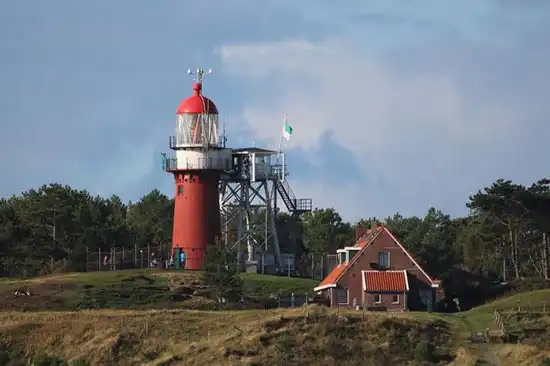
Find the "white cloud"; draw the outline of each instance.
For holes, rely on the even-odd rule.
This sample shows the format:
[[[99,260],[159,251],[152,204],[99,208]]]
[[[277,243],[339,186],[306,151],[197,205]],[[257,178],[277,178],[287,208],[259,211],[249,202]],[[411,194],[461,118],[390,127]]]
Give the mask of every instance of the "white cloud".
[[[282,116],[288,111],[295,131],[288,148],[300,145],[312,154],[319,149],[320,136],[331,129],[336,142],[352,150],[362,163],[360,167],[366,177],[376,175],[389,184],[383,192],[370,190],[368,184],[360,189],[347,189],[337,198],[329,199],[336,188],[320,184],[313,198],[329,206],[334,206],[345,214],[354,215],[370,201],[379,205],[363,215],[386,214],[397,211],[420,214],[418,207],[434,205],[455,210],[464,203],[471,191],[482,187],[504,171],[494,164],[507,149],[512,154],[511,143],[516,144],[518,134],[528,128],[524,109],[490,96],[478,98],[480,90],[473,91],[465,87],[460,63],[431,69],[430,65],[437,65],[438,60],[423,60],[422,67],[400,70],[396,66],[362,52],[355,46],[340,39],[332,39],[318,43],[296,40],[262,44],[225,45],[220,51],[226,72],[237,74],[245,87],[251,87],[241,114],[258,138],[276,141],[280,134]],[[482,92],[490,92],[490,86],[482,86]]]

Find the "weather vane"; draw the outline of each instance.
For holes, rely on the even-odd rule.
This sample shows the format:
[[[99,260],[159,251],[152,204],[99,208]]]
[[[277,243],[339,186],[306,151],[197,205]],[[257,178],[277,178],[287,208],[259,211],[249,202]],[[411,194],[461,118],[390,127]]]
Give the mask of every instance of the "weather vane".
[[[199,67],[197,67],[196,71],[193,72],[191,69],[188,69],[187,73],[190,75],[194,75],[196,76],[195,79],[197,83],[202,84],[202,81],[205,70]],[[210,68],[205,72],[209,75],[213,73],[213,69]]]

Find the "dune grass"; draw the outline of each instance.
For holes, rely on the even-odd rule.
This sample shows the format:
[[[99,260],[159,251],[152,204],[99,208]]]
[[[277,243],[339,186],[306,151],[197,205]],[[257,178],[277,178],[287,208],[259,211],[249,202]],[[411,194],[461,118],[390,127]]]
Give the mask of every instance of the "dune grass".
[[[7,279],[0,280],[0,309],[9,310],[58,310],[120,308],[146,309],[151,308],[191,308],[203,306],[208,301],[198,293],[192,296],[187,296],[183,302],[177,288],[185,287],[188,294],[204,288],[200,272],[190,271],[130,270],[124,271],[112,271],[64,274],[19,280]],[[245,296],[264,297],[277,293],[288,294],[293,293],[302,295],[311,291],[319,282],[308,279],[258,275],[258,274],[242,274]],[[14,297],[13,292],[17,289],[25,290],[29,288],[33,296]]]
[[[66,360],[99,365],[191,365],[209,362],[221,365],[298,365],[302,364],[347,365],[408,364],[414,358],[417,345],[423,342],[433,343],[436,347],[434,363],[451,364],[456,366],[479,365],[488,360],[488,346],[471,343],[468,339],[471,333],[496,328],[492,313],[496,308],[502,313],[508,330],[516,335],[520,344],[493,344],[490,350],[499,356],[502,365],[538,366],[550,355],[550,289],[514,295],[458,314],[414,313],[386,314],[327,309],[316,307],[289,309],[230,311],[200,311],[183,309],[191,303],[174,300],[174,289],[182,286],[199,289],[203,287],[200,272],[139,270],[124,271],[68,274],[20,280],[6,279],[0,280],[0,330],[0,365],[3,358],[25,362],[43,354],[58,356]],[[267,296],[278,293],[305,294],[318,282],[305,279],[243,274],[246,295]],[[30,288],[35,296],[14,298],[12,290]]]
[[[348,311],[337,312],[311,306],[307,308],[287,310],[257,310],[217,312],[178,310],[146,311],[130,311],[112,310],[50,313],[46,312],[28,313],[11,312],[0,314],[0,334],[5,352],[11,360],[29,360],[43,354],[59,357],[71,362],[78,360],[96,365],[201,365],[209,363],[221,365],[353,365],[408,364],[419,341],[435,345],[434,362],[449,363],[454,348],[448,324],[434,317],[427,317],[419,320],[409,314],[393,316],[386,314],[364,314]]]

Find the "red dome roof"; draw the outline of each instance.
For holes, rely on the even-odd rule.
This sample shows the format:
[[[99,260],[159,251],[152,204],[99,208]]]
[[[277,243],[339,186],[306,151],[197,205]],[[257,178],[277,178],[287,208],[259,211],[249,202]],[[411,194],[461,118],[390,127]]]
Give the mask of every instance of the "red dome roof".
[[[180,104],[177,110],[176,114],[198,114],[202,113],[207,114],[218,114],[218,110],[216,106],[213,101],[208,98],[204,97],[201,93],[202,85],[197,82],[193,87],[195,94],[183,100]]]

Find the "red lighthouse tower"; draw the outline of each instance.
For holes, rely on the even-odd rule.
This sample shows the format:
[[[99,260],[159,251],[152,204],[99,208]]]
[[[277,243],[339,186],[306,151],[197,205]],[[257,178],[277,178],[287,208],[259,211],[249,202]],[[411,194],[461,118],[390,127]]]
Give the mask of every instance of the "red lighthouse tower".
[[[169,138],[169,147],[175,151],[175,158],[166,159],[166,171],[172,173],[175,179],[175,196],[172,249],[176,268],[198,269],[202,267],[207,246],[213,244],[221,234],[219,190],[219,179],[222,172],[230,168],[232,156],[232,150],[224,147],[224,142],[221,137],[218,110],[213,101],[202,95],[202,82],[204,70],[196,69],[196,81],[193,87],[194,94],[181,102],[177,110],[176,135]]]

